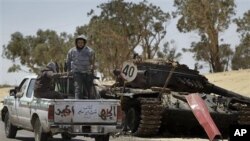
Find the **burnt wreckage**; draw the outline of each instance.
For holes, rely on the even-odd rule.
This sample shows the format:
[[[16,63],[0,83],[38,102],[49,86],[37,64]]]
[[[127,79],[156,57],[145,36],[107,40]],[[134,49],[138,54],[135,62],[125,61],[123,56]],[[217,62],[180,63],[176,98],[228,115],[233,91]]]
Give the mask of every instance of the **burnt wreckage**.
[[[211,140],[218,138],[227,138],[229,131],[229,125],[250,124],[250,98],[241,95],[227,90],[210,83],[205,76],[200,75],[198,71],[189,69],[186,65],[180,64],[177,62],[153,59],[155,60],[131,60],[124,64],[122,69],[114,71],[114,73],[117,77],[116,82],[109,90],[109,92],[101,93],[102,97],[109,97],[113,94],[115,94],[116,98],[120,98],[123,110],[126,115],[125,126],[127,125],[132,134],[138,136],[151,136],[156,135],[198,137],[207,137]]]

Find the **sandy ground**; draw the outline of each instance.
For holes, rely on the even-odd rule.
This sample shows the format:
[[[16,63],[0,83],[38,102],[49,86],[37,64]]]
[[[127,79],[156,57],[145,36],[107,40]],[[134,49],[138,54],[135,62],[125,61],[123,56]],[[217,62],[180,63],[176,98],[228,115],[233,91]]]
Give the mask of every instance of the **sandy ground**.
[[[227,72],[211,74],[205,74],[206,78],[207,77],[210,82],[221,87],[240,94],[250,97],[250,69],[246,70],[243,70]],[[120,138],[115,138],[112,140],[119,141],[146,141],[144,140],[149,141],[205,141],[208,139],[200,139],[194,138],[190,139],[184,138],[147,138],[149,139],[130,137],[118,137]],[[1,88],[0,91],[0,101],[2,101],[4,97],[5,96],[9,94],[9,90],[12,88]],[[0,109],[2,106],[2,102],[0,105]]]
[[[4,97],[8,95],[9,95],[9,90],[12,88],[8,87],[10,88],[0,88],[0,101],[3,101]]]
[[[249,96],[250,98],[250,69],[246,69],[248,70],[243,70],[227,72],[217,73],[211,74],[207,74],[205,75],[211,83],[212,83],[228,90],[238,93],[242,95]]]
[[[9,95],[9,90],[12,88],[0,88],[0,111],[2,109],[3,105],[3,103],[2,103],[5,96]]]

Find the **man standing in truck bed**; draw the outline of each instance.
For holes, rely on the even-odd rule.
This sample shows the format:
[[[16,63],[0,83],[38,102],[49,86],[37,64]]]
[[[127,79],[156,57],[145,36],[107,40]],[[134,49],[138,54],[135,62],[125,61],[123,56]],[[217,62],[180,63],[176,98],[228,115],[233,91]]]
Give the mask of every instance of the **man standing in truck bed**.
[[[94,69],[95,55],[93,49],[89,48],[91,47],[86,46],[87,40],[88,39],[84,36],[80,36],[75,39],[75,47],[71,48],[69,51],[67,55],[67,59],[66,63],[67,63],[67,70],[73,73],[75,90],[75,98],[78,99],[84,99],[93,98],[93,94],[92,96],[91,91],[93,84],[93,73]],[[82,91],[83,89],[83,93]]]

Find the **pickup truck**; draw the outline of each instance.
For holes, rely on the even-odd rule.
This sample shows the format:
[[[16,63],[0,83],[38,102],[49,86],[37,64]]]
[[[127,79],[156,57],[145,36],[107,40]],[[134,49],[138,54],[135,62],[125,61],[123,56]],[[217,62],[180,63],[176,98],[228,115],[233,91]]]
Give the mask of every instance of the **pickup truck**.
[[[17,131],[23,129],[33,131],[34,135],[35,141],[45,141],[57,134],[61,134],[63,140],[71,140],[71,138],[79,135],[82,136],[94,137],[96,141],[108,141],[110,134],[119,132],[121,128],[122,118],[122,112],[120,106],[120,101],[111,99],[53,99],[37,98],[33,96],[36,76],[30,76],[23,79],[19,86],[14,89],[10,89],[10,94],[4,98],[3,107],[1,111],[2,122],[3,121],[5,125],[5,133],[7,138],[15,138]]]

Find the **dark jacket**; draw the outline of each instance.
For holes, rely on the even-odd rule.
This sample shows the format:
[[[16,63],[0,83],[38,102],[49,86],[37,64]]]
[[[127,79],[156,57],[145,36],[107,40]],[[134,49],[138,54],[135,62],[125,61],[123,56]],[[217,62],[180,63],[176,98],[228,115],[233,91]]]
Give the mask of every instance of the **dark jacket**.
[[[43,92],[54,91],[55,87],[54,82],[54,78],[55,78],[59,76],[57,73],[55,73],[51,70],[47,68],[45,70],[44,68],[38,76],[35,84],[35,88],[34,91],[37,92]]]

